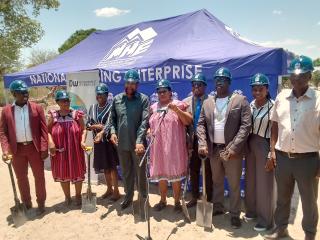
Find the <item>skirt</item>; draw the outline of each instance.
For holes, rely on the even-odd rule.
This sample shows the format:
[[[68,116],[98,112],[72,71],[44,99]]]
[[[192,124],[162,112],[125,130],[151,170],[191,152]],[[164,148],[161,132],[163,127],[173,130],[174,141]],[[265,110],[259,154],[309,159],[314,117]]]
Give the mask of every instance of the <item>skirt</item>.
[[[106,170],[116,170],[118,165],[119,165],[119,160],[116,148],[112,143],[108,142],[102,142],[98,143],[94,143],[94,154],[93,169],[94,167],[96,173],[102,173]]]

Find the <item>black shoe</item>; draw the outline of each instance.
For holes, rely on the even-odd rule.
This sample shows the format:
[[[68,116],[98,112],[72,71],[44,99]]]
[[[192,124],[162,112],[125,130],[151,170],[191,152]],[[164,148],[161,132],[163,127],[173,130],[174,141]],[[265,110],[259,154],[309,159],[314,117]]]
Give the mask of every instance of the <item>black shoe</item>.
[[[276,229],[272,234],[266,235],[265,234],[264,239],[269,240],[275,240],[287,237],[289,236],[288,231],[287,229],[279,230],[281,229]]]
[[[188,209],[189,208],[194,207],[197,203],[197,199],[196,198],[192,198],[186,205]]]
[[[245,214],[245,216],[243,217],[245,221],[250,221],[256,219],[256,216],[251,214]]]
[[[304,240],[315,240],[315,235],[314,234],[306,233],[305,232],[305,236]]]
[[[260,232],[268,230],[267,229],[267,227],[262,225],[258,223],[258,224],[255,225],[254,230]]]
[[[239,217],[231,217],[231,224],[232,228],[237,229],[241,227],[241,221]]]
[[[122,201],[120,205],[122,210],[126,209],[128,207],[132,204],[132,200],[130,200],[124,199],[126,200]]]
[[[39,205],[36,211],[37,216],[38,215],[42,215],[45,211],[45,205]]]

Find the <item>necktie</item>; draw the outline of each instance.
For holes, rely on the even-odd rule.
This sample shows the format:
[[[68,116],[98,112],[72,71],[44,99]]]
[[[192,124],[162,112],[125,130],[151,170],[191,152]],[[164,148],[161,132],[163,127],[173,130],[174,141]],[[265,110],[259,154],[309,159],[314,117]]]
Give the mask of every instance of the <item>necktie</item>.
[[[198,98],[197,97],[195,110],[194,117],[194,129],[196,129],[198,122],[200,114],[201,108],[201,100],[202,99]]]

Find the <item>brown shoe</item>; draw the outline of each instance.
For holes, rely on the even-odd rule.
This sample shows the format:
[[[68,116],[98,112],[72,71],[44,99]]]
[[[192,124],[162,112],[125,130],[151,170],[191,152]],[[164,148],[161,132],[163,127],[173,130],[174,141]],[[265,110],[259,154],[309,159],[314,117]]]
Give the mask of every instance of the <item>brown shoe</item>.
[[[114,202],[118,201],[121,197],[120,193],[118,192],[120,191],[114,191],[111,198],[109,199]]]
[[[269,235],[265,235],[264,238],[264,239],[269,240],[275,240],[287,237],[289,236],[289,234],[287,229],[276,229],[273,233]]]
[[[189,208],[194,207],[197,203],[197,199],[196,198],[192,198],[186,205],[188,209]]]
[[[30,202],[31,203],[26,203],[24,204],[27,211],[28,210],[32,208],[32,203]]]

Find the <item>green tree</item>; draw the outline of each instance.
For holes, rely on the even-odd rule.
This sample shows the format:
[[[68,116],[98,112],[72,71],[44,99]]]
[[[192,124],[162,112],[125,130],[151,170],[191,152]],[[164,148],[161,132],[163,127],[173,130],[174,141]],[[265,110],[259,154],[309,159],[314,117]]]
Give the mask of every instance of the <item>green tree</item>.
[[[71,35],[59,48],[58,50],[60,54],[66,51],[74,46],[86,38],[92,33],[98,30],[94,28],[90,28],[92,29],[82,30],[78,30]]]
[[[320,83],[320,71],[318,70],[316,71],[314,71],[312,75],[312,81],[311,79],[312,84],[318,88]]]
[[[32,51],[28,60],[27,68],[28,68],[39,65],[48,61],[56,57],[58,54],[57,52],[53,50],[36,49],[32,50]]]
[[[39,22],[35,19],[40,13],[40,9],[53,9],[57,10],[59,6],[59,0],[1,0],[0,3],[0,77],[5,73],[14,71],[14,67],[19,63],[20,52],[21,48],[30,47],[35,43],[38,42],[44,33]]]
[[[314,66],[320,66],[320,58],[318,58],[313,61]]]

